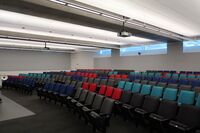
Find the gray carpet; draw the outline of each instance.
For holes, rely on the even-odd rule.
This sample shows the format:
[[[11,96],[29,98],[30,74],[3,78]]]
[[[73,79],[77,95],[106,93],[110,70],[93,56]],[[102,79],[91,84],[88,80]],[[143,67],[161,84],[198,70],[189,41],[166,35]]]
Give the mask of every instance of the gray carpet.
[[[9,90],[3,90],[3,94],[14,101],[35,113],[35,115],[26,117],[10,120],[0,122],[0,133],[92,133],[92,128],[89,126],[84,124],[84,121],[78,119],[78,117],[71,112],[70,113],[66,107],[61,107],[58,103],[56,106],[53,102],[51,103],[47,102],[49,101],[39,100],[39,98],[35,95],[31,96],[23,95],[20,93],[15,91]],[[111,120],[111,124],[106,133],[149,133],[143,128],[135,128],[133,123],[131,122],[124,122],[120,116],[115,117],[113,116]]]

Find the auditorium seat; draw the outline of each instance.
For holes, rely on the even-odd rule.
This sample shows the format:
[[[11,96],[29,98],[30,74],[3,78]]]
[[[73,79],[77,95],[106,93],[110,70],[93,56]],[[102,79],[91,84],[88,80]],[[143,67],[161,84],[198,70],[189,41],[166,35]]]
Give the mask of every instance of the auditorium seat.
[[[197,97],[195,106],[200,107],[200,95],[197,96],[199,97]]]
[[[143,86],[139,83],[134,83],[132,89],[130,90],[134,93],[140,92],[141,86]]]
[[[96,95],[92,104],[93,105],[85,106],[81,109],[81,114],[84,118],[86,123],[88,123],[89,117],[89,113],[92,111],[99,111],[101,107],[103,101],[105,97],[101,95]]]
[[[102,131],[104,133],[106,132],[106,127],[110,125],[109,123],[112,112],[113,107],[114,103],[114,100],[113,100],[109,98],[105,98],[103,101],[101,108],[99,112],[94,111],[90,112],[89,116],[89,120],[90,122],[93,126],[93,131],[98,130]]]
[[[80,88],[76,89],[76,91],[74,97],[68,96],[66,100],[66,104],[69,108],[71,104],[71,100],[73,100],[71,99],[78,100],[79,96],[80,97],[82,90],[82,88]]]
[[[75,88],[77,91],[77,89],[82,87],[83,82],[79,81],[76,85]],[[73,82],[73,81],[72,80],[72,82]]]
[[[115,80],[110,78],[109,80],[108,78],[107,86],[109,86],[114,87],[115,83]]]
[[[118,84],[117,88],[125,89],[124,88],[126,82],[124,81],[119,81]]]
[[[135,118],[134,117],[134,112],[135,108],[140,107],[141,107],[142,104],[145,96],[141,94],[137,93],[133,93],[131,98],[130,103],[127,102],[122,105],[122,114],[124,118],[124,120],[131,119]]]
[[[100,89],[98,93],[100,95],[104,95],[106,91],[107,88],[106,85],[102,85],[101,84]]]
[[[177,101],[179,105],[186,104],[190,105],[194,104],[195,96],[195,92],[193,91],[189,91],[184,90],[180,91],[180,93],[178,97],[178,101]]]
[[[143,104],[140,108],[136,108],[134,113],[136,128],[140,122],[148,123],[147,119],[150,113],[153,113],[157,111],[159,104],[159,98],[150,96],[145,96],[145,98]]]
[[[192,90],[192,86],[190,85],[180,85],[179,87],[179,91],[184,90],[188,90],[188,91]]]
[[[88,90],[89,88],[89,83],[87,82],[83,82],[82,89],[84,89]]]
[[[150,96],[152,96],[156,97],[161,98],[163,94],[163,87],[155,86],[153,86]]]
[[[89,85],[89,91],[94,92],[96,92],[97,86],[97,84],[93,83]]]
[[[133,83],[131,82],[126,82],[124,87],[124,91],[131,91]]]
[[[92,92],[88,92],[88,94],[84,102],[79,101],[79,102],[76,103],[76,110],[79,114],[79,117],[81,117],[81,108],[84,106],[91,106],[95,97],[96,93]]]
[[[105,94],[106,97],[111,97],[113,93],[114,89],[113,87],[108,86],[106,91]]]
[[[177,97],[178,90],[173,88],[167,88],[164,90],[163,99],[164,100],[176,101]]]
[[[142,85],[142,87],[140,93],[144,95],[149,95],[151,92],[151,85]]]
[[[122,94],[122,90],[119,88],[115,88],[111,98],[115,100],[119,100],[120,99]]]
[[[97,86],[100,82],[100,78],[95,78],[93,83],[97,84]]]
[[[151,132],[156,129],[158,132],[163,133],[166,129],[169,121],[173,118],[175,118],[177,110],[178,110],[177,102],[173,101],[172,101],[165,100],[161,101],[158,109],[156,113],[151,113],[149,117],[150,118],[150,122]]]
[[[89,78],[88,81],[89,84],[92,84],[94,82],[94,78]]]
[[[191,133],[193,132],[197,129],[196,128],[200,126],[200,108],[194,107],[196,106],[188,105],[181,105],[179,110],[178,114],[174,120],[172,120],[169,122],[170,130],[169,132],[175,133],[173,132]]]

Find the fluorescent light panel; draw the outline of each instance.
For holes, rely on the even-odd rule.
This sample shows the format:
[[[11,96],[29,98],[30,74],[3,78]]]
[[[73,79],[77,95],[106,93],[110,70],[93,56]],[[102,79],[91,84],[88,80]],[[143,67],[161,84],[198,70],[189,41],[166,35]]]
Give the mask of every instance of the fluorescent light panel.
[[[76,9],[84,11],[95,14],[99,15],[102,14],[98,12],[93,10],[82,7],[77,5],[71,4],[67,4],[68,7],[76,8]]]
[[[66,3],[62,1],[58,0],[48,0],[50,1],[58,4],[65,5]]]

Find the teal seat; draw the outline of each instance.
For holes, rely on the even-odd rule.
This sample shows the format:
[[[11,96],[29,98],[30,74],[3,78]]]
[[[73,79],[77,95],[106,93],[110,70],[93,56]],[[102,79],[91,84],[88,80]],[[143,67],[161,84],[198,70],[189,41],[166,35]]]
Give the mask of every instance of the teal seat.
[[[194,91],[190,91],[182,90],[179,95],[178,99],[178,103],[179,105],[183,104],[187,104],[190,105],[194,104],[195,94],[195,92]]]
[[[125,85],[125,81],[119,81],[118,83],[118,87],[116,88],[120,88],[123,89]]]
[[[153,86],[152,90],[150,95],[156,97],[161,98],[163,94],[163,87],[157,86]]]
[[[162,76],[162,73],[158,72],[155,74],[155,78],[156,77],[158,78]]]
[[[180,80],[187,79],[187,74],[180,74],[179,78]]]
[[[132,76],[135,76],[135,72],[130,72],[131,77]]]
[[[166,78],[169,78],[167,79],[171,78],[172,74],[171,73],[167,73],[166,76]]]
[[[188,79],[191,80],[195,80],[196,78],[196,76],[192,74],[190,74],[189,76],[188,74]]]
[[[142,85],[142,88],[140,94],[145,95],[149,95],[151,91],[151,85]]]
[[[179,74],[175,73],[172,75],[172,79],[179,79]]]
[[[114,71],[113,74],[116,75],[119,73],[116,71]]]
[[[198,107],[200,107],[200,95],[198,95],[196,102],[195,106],[196,105]]]
[[[135,93],[140,92],[141,86],[143,86],[139,83],[134,83],[132,88],[132,92]]]
[[[113,71],[109,71],[111,72],[108,72],[108,76],[112,75],[113,73]]]
[[[126,82],[125,85],[124,90],[127,91],[131,91],[133,83],[131,82]]]
[[[176,101],[178,90],[173,88],[166,88],[163,95],[163,99],[165,100]]]

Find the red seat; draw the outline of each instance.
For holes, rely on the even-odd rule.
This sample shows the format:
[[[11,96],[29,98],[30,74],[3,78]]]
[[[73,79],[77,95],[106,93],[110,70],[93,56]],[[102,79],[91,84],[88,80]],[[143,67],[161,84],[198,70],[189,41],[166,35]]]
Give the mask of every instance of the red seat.
[[[109,86],[109,88],[108,86],[105,94],[106,97],[111,97],[113,93],[114,88]]]
[[[127,79],[128,77],[128,75],[122,75],[121,78],[123,79]]]
[[[100,89],[98,93],[100,95],[104,95],[106,91],[106,85],[101,85]]]
[[[89,89],[89,83],[85,82],[84,82],[82,86],[83,89]]]
[[[121,75],[118,74],[114,77],[118,79],[121,78]]]
[[[119,100],[120,99],[122,94],[122,90],[119,88],[115,88],[112,96],[112,99],[117,100]]]
[[[113,74],[111,74],[109,78],[115,78],[115,75]]]
[[[92,83],[94,84],[90,84],[89,91],[94,92],[96,91],[97,85],[98,84]]]

